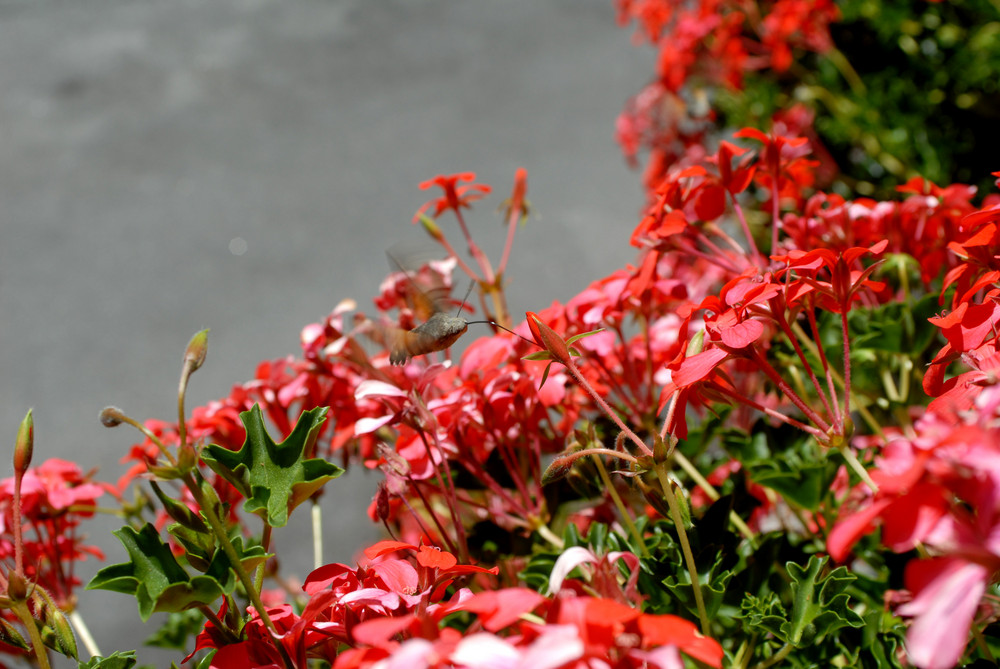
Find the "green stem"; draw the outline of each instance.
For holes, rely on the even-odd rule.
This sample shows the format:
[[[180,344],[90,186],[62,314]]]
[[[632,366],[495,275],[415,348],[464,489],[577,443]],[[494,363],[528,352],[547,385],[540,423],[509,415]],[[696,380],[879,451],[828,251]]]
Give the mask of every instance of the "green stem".
[[[191,473],[186,473],[183,479],[219,541],[222,548],[229,560],[234,571],[247,593],[248,597],[261,619],[272,634],[277,635],[277,630],[270,618],[252,578],[243,565],[234,547],[222,522],[216,514],[212,505]]]
[[[263,587],[263,583],[265,572],[266,560],[258,566],[254,575],[254,585],[257,592],[261,591]],[[262,534],[261,543],[264,552],[268,553],[273,528],[269,524],[265,522]]]
[[[540,537],[541,536],[553,546],[560,550],[564,548],[565,542],[559,537],[545,524],[541,524],[534,529],[539,533]]]
[[[10,607],[16,614],[27,631],[31,640],[32,648],[36,660],[41,669],[50,669],[49,659],[38,628],[24,600],[15,600],[10,602]]]
[[[702,631],[705,636],[710,636],[710,627],[702,593],[700,586],[700,581],[697,567],[686,532],[678,503],[671,484],[662,465],[656,465],[655,471],[665,498],[668,504],[671,517],[676,529],[691,582]]]
[[[755,669],[767,669],[767,668],[775,665],[786,658],[794,648],[791,644],[786,643],[775,655],[768,659],[759,663],[752,668]]]
[[[643,557],[650,557],[646,546],[642,536],[639,532],[621,498],[618,494],[608,474],[600,457],[593,455],[593,459],[597,467],[600,476],[608,493],[611,497],[620,514],[623,523],[639,548]]]
[[[844,443],[839,449],[841,454],[845,459],[850,468],[855,471],[861,479],[874,493],[878,493],[878,487],[859,460],[848,444]]]

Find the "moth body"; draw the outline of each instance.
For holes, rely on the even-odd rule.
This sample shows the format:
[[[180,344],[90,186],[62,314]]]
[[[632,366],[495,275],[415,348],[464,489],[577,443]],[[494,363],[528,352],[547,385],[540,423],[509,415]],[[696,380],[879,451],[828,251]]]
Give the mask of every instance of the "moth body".
[[[399,330],[390,345],[390,363],[394,365],[401,365],[406,363],[408,358],[446,349],[456,342],[467,330],[468,324],[467,320],[459,316],[453,316],[440,312],[435,312],[426,322],[409,331]]]

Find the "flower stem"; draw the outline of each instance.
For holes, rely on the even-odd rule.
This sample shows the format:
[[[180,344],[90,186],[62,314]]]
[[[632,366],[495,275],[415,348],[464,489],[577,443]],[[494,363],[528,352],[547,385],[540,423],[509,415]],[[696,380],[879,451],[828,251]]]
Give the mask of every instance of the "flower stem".
[[[11,600],[9,606],[15,613],[28,633],[31,640],[32,650],[39,667],[42,669],[50,669],[49,659],[38,628],[35,621],[32,617],[25,600],[21,599]]]
[[[676,529],[691,583],[702,631],[705,636],[710,635],[710,627],[702,593],[700,586],[700,581],[697,567],[686,532],[678,503],[671,484],[662,465],[656,465],[655,470],[656,474],[669,508],[670,514]]]
[[[675,449],[672,453],[672,456],[677,463],[707,495],[713,501],[719,499],[719,494],[714,488],[701,474],[694,466],[680,451]],[[730,521],[737,530],[749,541],[751,545],[755,546],[755,534],[743,520],[735,511],[730,511],[729,516]]]
[[[592,458],[596,465],[600,476],[608,493],[611,497],[620,514],[623,523],[639,548],[643,557],[649,557],[649,553],[642,536],[639,532],[622,500],[608,474],[603,462],[599,456],[595,454]]]
[[[83,618],[76,609],[69,612],[68,616],[83,644],[92,657],[100,656],[101,653],[99,648]]]
[[[313,561],[314,569],[317,569],[323,565],[323,539],[322,516],[322,510],[316,498],[313,498],[312,503],[311,513],[313,540]]]
[[[616,413],[586,380],[572,359],[568,358],[564,361],[564,364],[571,374],[586,392],[594,399],[597,404],[643,453],[651,456],[652,452],[646,444],[629,428],[624,423]]]

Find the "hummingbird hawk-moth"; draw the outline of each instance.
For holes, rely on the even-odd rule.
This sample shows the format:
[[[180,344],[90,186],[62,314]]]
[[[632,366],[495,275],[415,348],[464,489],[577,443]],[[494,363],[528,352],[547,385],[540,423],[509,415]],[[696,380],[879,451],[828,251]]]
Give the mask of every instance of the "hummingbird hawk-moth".
[[[449,349],[467,330],[469,325],[483,323],[510,332],[511,331],[492,320],[467,321],[460,313],[475,284],[471,284],[456,315],[450,315],[444,312],[442,300],[434,300],[418,286],[414,278],[393,255],[387,252],[388,259],[407,276],[407,300],[412,302],[414,311],[426,318],[423,323],[409,330],[389,325],[375,325],[376,337],[390,351],[390,364],[395,365],[403,365],[412,357]]]
[[[412,357],[446,349],[453,345],[467,330],[469,322],[461,316],[452,316],[437,310],[427,321],[408,331],[399,328],[387,333],[386,344],[390,352],[390,363],[394,365],[403,365]]]
[[[413,357],[447,349],[455,343],[467,330],[469,323],[463,316],[445,314],[442,301],[433,299],[417,285],[416,280],[392,254],[387,252],[390,262],[407,276],[405,296],[417,315],[426,319],[423,323],[409,330],[389,325],[376,326],[377,337],[390,353],[390,364],[395,365],[402,365]]]

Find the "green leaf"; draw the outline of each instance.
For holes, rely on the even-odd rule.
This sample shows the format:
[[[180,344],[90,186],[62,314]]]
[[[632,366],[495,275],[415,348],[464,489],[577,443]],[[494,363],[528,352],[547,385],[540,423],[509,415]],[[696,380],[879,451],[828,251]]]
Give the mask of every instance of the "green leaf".
[[[208,533],[210,530],[208,526],[198,513],[191,511],[188,506],[176,500],[165,494],[155,482],[150,483],[157,497],[170,517],[182,526],[198,533]]]
[[[805,567],[791,562],[786,565],[789,574],[792,579],[793,605],[786,632],[788,641],[796,645],[808,645],[820,640],[842,627],[861,627],[864,623],[860,616],[848,607],[849,596],[845,591],[856,578],[843,566],[837,568],[821,579],[820,573],[828,559],[812,556]]]
[[[165,621],[155,633],[145,640],[145,645],[170,649],[181,651],[186,650],[188,639],[198,634],[204,627],[205,619],[200,610],[190,609],[185,611],[170,613]]]
[[[103,589],[133,595],[137,600],[140,617],[145,621],[156,611],[175,612],[203,604],[210,604],[225,593],[226,589],[215,576],[201,575],[192,577],[183,569],[152,525],[147,522],[138,533],[133,527],[126,526],[114,532],[129,554],[130,562],[111,565],[100,570],[87,585],[87,589]],[[224,578],[232,582],[229,572],[227,561]],[[214,571],[220,571],[221,562]]]
[[[256,403],[250,411],[240,413],[240,417],[246,429],[246,440],[239,451],[232,451],[216,444],[209,444],[202,453],[202,458],[213,470],[232,484],[246,497],[244,508],[247,512],[258,514],[272,527],[283,527],[287,522],[289,513],[318,490],[328,481],[341,475],[344,469],[321,458],[304,459],[305,454],[311,452],[328,409],[320,407],[303,412],[291,434],[281,444],[276,444],[267,433],[260,408]]]
[[[78,663],[78,669],[129,669],[135,665],[137,661],[136,656],[136,651],[130,650],[128,651],[118,651],[107,657],[95,656],[85,663],[83,662]]]
[[[566,343],[568,346],[583,338],[603,332],[606,328],[599,328],[599,329],[575,335],[566,340]]]
[[[788,427],[769,427],[760,422],[755,426],[753,435],[725,434],[723,440],[724,447],[743,464],[750,479],[755,483],[771,488],[799,506],[816,512],[822,500],[828,493],[839,462],[832,462],[826,451],[821,450],[810,437]]]
[[[785,565],[791,579],[792,609],[786,614],[774,593],[769,593],[761,599],[747,593],[741,605],[742,615],[749,625],[771,634],[785,643],[801,648],[815,646],[840,628],[847,627],[857,628],[864,625],[862,618],[848,607],[849,597],[845,591],[854,580],[845,567],[839,567],[822,578],[820,574],[828,559],[811,556],[806,567],[790,562]]]

